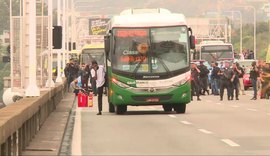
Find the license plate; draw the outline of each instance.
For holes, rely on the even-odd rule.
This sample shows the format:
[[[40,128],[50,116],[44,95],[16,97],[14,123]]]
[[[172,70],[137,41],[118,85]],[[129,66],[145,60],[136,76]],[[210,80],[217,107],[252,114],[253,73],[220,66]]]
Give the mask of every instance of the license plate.
[[[159,98],[148,98],[147,97],[146,102],[159,102],[160,101]]]

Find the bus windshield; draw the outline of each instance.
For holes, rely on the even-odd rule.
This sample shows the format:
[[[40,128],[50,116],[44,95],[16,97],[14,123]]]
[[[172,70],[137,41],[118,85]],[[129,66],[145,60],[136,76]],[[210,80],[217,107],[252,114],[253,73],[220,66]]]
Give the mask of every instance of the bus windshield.
[[[83,49],[82,52],[81,63],[90,64],[92,64],[90,63],[94,60],[96,60],[99,65],[104,65],[105,54],[104,49]]]
[[[208,45],[206,46],[202,46],[201,49],[201,59],[210,62],[215,62],[215,61],[228,59],[230,60],[234,58],[233,54],[233,50],[231,45]]]
[[[148,28],[128,29],[114,29],[114,50],[112,58],[114,63],[113,64],[113,69],[120,71],[124,73],[149,74],[171,74],[189,66],[188,41],[188,31],[186,26],[179,26],[177,27]]]

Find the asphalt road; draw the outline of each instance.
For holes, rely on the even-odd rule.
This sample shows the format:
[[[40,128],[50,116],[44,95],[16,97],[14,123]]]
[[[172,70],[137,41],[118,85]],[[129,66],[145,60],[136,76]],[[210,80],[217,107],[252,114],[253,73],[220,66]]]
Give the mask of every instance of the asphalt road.
[[[202,96],[202,101],[194,101],[188,105],[186,114],[164,113],[161,106],[128,107],[128,112],[124,115],[117,115],[108,113],[107,105],[104,101],[104,111],[102,116],[96,116],[97,108],[77,108],[74,129],[72,147],[72,154],[77,155],[270,155],[270,100],[263,100],[251,101],[252,93],[248,91],[248,95],[240,96],[240,101],[229,101],[225,100],[220,102],[218,96]],[[97,101],[93,101],[96,107]]]

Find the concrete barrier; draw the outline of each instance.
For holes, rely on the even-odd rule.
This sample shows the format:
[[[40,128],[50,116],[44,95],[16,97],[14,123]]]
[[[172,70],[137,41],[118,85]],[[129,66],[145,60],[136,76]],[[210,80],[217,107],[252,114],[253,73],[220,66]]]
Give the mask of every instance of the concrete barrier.
[[[0,109],[0,155],[21,155],[23,149],[29,144],[31,140],[41,128],[43,124],[50,114],[52,112],[55,110],[56,106],[62,99],[67,87],[66,86],[67,83],[65,81],[64,85],[58,85],[50,91],[46,91],[42,92],[40,97],[28,97],[21,100],[11,105],[4,108]]]

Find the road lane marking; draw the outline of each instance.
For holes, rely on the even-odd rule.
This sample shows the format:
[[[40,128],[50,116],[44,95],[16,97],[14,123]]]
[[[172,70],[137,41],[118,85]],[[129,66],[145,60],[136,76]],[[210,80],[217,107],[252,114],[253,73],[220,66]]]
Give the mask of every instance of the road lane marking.
[[[227,144],[232,147],[239,147],[240,145],[229,139],[222,139],[221,141]]]
[[[255,109],[246,109],[249,111],[257,112],[259,110]]]
[[[186,125],[190,125],[193,124],[187,121],[182,121],[180,122]]]
[[[236,105],[230,105],[230,107],[237,108],[241,107],[240,106]]]
[[[81,122],[82,122],[81,119],[81,113],[82,109],[81,108],[77,108],[76,113],[75,122],[73,134],[72,141],[72,150],[71,155],[82,155],[81,146],[81,140],[82,142],[81,135],[81,131],[82,133],[81,127],[82,129]]]
[[[178,118],[174,115],[167,115],[172,118]]]
[[[207,134],[212,134],[212,132],[204,129],[198,129],[199,131],[204,133]]]

